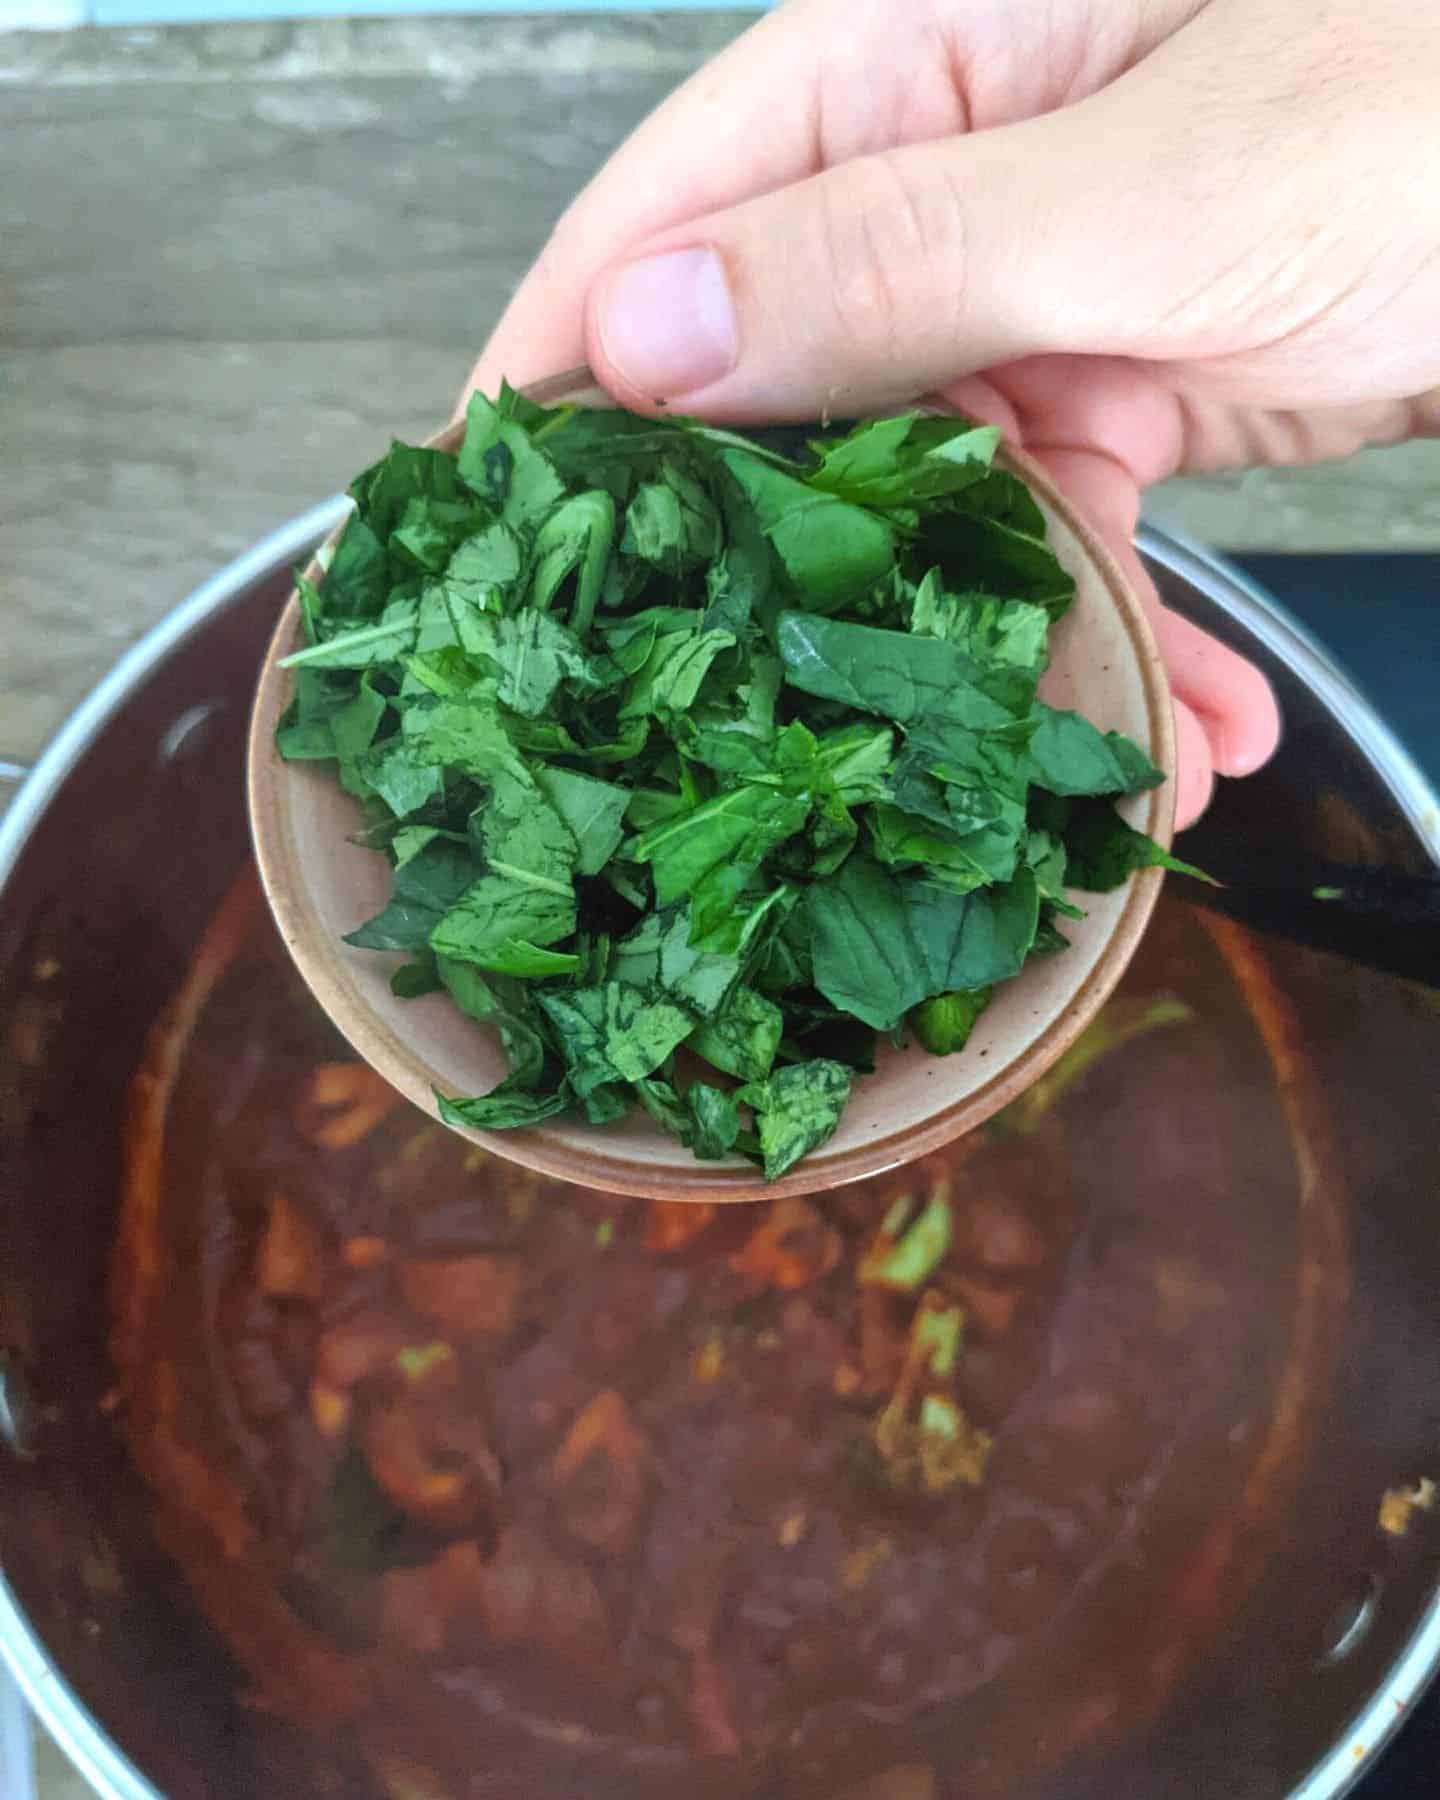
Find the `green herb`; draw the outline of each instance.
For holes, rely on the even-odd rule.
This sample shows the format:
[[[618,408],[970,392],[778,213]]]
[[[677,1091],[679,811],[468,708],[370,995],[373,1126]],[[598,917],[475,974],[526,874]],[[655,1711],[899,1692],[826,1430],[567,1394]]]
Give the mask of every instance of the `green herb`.
[[[850,1093],[852,1075],[839,1063],[819,1058],[779,1070],[764,1083],[753,1083],[740,1090],[739,1099],[754,1108],[759,1143],[767,1179],[776,1179],[809,1152],[826,1142],[836,1129]]]
[[[1031,780],[1037,785],[1059,795],[1106,795],[1134,793],[1158,785],[1164,778],[1138,747],[1118,733],[1101,734],[1092,724],[1073,712],[1060,712],[1041,705],[1036,707],[1040,722],[1029,742]]]
[[[963,1311],[957,1307],[945,1309],[930,1307],[916,1312],[913,1330],[913,1341],[924,1365],[932,1377],[943,1378],[954,1373],[963,1340]]]
[[[344,939],[356,948],[411,951],[428,948],[431,934],[449,910],[475,880],[475,867],[467,847],[444,841],[427,845],[395,870],[391,899],[384,910]]]
[[[1074,592],[1025,485],[994,465],[995,430],[911,413],[816,438],[792,430],[749,437],[687,421],[538,407],[507,390],[471,401],[459,454],[396,445],[351,486],[355,509],[318,586],[300,583],[305,642],[291,658],[296,694],[276,737],[287,759],[327,761],[365,810],[359,840],[389,857],[390,902],[346,941],[404,957],[391,979],[402,998],[443,991],[463,1014],[499,1035],[511,1072],[488,1096],[438,1100],[446,1121],[487,1129],[529,1129],[567,1112],[601,1124],[638,1105],[703,1159],[748,1154],[774,1179],[832,1135],[857,1074],[873,1069],[875,1034],[912,1031],[932,1054],[961,1053],[993,987],[1065,944],[1055,921],[1080,914],[1072,890],[1114,885],[1139,867],[1179,865],[1120,819],[1113,802],[1160,779],[1138,746],[1038,700],[1050,629]],[[925,1280],[943,1221],[927,1211],[894,1246],[895,1275]]]
[[[988,1005],[994,991],[989,986],[980,989],[948,993],[933,997],[917,1007],[910,1018],[916,1036],[925,1049],[935,1055],[950,1055],[964,1048],[980,1015]]]
[[[989,1433],[974,1428],[950,1391],[963,1345],[964,1317],[959,1306],[946,1306],[937,1289],[926,1292],[913,1317],[901,1375],[889,1400],[874,1422],[872,1436],[887,1481],[899,1490],[937,1497],[959,1484],[980,1486],[993,1443]]]
[[[455,1352],[448,1344],[437,1341],[421,1345],[404,1346],[394,1355],[394,1366],[407,1381],[419,1383],[436,1368],[454,1360]]]
[[[1069,808],[1063,830],[1068,877],[1073,887],[1097,893],[1117,888],[1137,870],[1158,867],[1216,885],[1206,873],[1164,851],[1148,837],[1129,826],[1110,805],[1086,801]]]
[[[952,1241],[953,1223],[948,1194],[942,1191],[934,1195],[916,1219],[899,1235],[899,1224],[891,1229],[891,1220],[886,1220],[887,1236],[899,1238],[886,1253],[864,1269],[861,1279],[868,1285],[877,1285],[904,1291],[917,1292],[943,1261]]]
[[[715,1018],[700,1025],[687,1041],[689,1048],[720,1071],[746,1082],[763,1080],[771,1070],[785,1027],[785,1016],[775,1003],[749,987],[738,987]]]

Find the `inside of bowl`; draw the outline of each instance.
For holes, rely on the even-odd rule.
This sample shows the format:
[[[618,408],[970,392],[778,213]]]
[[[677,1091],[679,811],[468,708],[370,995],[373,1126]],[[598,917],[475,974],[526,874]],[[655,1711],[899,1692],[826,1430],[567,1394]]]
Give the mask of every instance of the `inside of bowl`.
[[[492,1149],[550,1173],[633,1194],[734,1198],[819,1189],[882,1169],[968,1130],[1040,1073],[1093,1013],[1135,950],[1159,885],[1152,871],[1111,893],[1079,895],[1086,917],[1066,924],[1067,952],[1030,962],[1022,976],[1000,988],[962,1053],[939,1060],[918,1046],[881,1050],[876,1073],[858,1080],[835,1136],[778,1183],[764,1184],[741,1158],[703,1165],[638,1111],[603,1129],[562,1117],[533,1132],[469,1134]],[[288,696],[287,680],[271,659],[262,684],[251,745],[252,807],[262,874],[285,941],[321,1002],[355,1048],[414,1102],[433,1110],[435,1093],[461,1099],[489,1092],[509,1070],[498,1038],[459,1013],[443,994],[402,1000],[389,981],[403,957],[347,948],[342,939],[385,906],[391,876],[386,859],[354,842],[360,810],[319,765],[281,763],[270,748],[274,725]],[[1036,468],[1010,459],[1033,489],[1047,520],[1053,549],[1078,582],[1075,601],[1055,630],[1042,697],[1138,742],[1162,768],[1173,764],[1173,732],[1166,681],[1143,617],[1113,561]],[[1129,823],[1168,844],[1173,807],[1169,784],[1122,805]],[[298,644],[298,616],[292,607],[276,641],[282,654]],[[454,427],[437,444],[458,443]]]

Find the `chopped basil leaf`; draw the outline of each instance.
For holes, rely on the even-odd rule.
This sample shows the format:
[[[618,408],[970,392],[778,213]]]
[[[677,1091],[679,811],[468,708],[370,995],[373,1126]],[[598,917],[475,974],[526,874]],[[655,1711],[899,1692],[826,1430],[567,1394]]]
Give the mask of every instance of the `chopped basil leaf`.
[[[336,777],[366,808],[359,840],[390,860],[390,903],[346,940],[357,948],[403,954],[391,988],[407,999],[440,990],[466,1016],[499,1035],[511,1073],[489,1096],[439,1101],[446,1121],[491,1130],[532,1128],[566,1112],[602,1126],[637,1105],[702,1159],[751,1154],[776,1179],[835,1132],[855,1076],[873,1070],[876,1034],[912,1032],[932,1054],[960,1054],[994,987],[1065,944],[1056,920],[1082,915],[1073,890],[1114,886],[1140,867],[1183,867],[1122,821],[1113,802],[1161,779],[1139,746],[1038,700],[1051,626],[1074,594],[1032,495],[995,458],[994,428],[912,412],[818,435],[772,431],[762,441],[690,421],[537,406],[507,388],[471,399],[458,455],[397,444],[351,485],[355,507],[318,586],[300,581],[305,643],[293,656],[295,695],[276,736],[283,757],[334,763]],[[894,1280],[929,1266],[938,1213],[895,1251]]]

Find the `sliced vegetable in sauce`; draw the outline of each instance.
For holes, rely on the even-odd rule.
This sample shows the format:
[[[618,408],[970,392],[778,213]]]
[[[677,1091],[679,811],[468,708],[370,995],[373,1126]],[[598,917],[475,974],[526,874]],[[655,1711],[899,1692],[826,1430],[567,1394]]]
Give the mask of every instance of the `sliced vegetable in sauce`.
[[[1065,944],[1055,920],[1080,914],[1068,891],[1119,886],[1137,867],[1183,867],[1119,818],[1113,803],[1162,779],[1138,745],[1038,700],[1049,631],[1074,594],[1025,485],[995,465],[995,430],[913,412],[804,440],[793,431],[743,435],[691,422],[537,406],[509,390],[472,398],[459,454],[397,445],[351,486],[356,507],[319,585],[300,584],[306,644],[292,656],[296,694],[276,737],[282,757],[329,762],[366,811],[361,840],[391,860],[391,900],[346,940],[355,947],[408,954],[391,987],[402,998],[444,991],[467,1016],[498,1030],[512,1068],[493,1094],[439,1102],[448,1123],[522,1130],[569,1111],[601,1124],[638,1105],[702,1159],[747,1154],[774,1180],[835,1132],[856,1074],[873,1068],[873,1033],[910,1029],[933,1055],[961,1054],[993,988]]]

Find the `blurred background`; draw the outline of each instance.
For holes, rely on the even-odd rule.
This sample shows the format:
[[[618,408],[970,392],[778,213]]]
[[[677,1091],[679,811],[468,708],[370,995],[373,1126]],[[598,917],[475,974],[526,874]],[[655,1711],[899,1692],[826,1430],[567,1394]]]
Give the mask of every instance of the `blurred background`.
[[[426,435],[447,416],[470,360],[564,204],[623,135],[659,98],[755,16],[695,0],[623,11],[581,0],[564,9],[328,0],[0,0],[0,95],[5,167],[0,193],[0,760],[29,761],[118,654],[193,587],[281,521],[339,487],[393,436]],[[1237,554],[1354,669],[1434,776],[1440,776],[1432,671],[1440,665],[1440,442],[1370,453],[1341,466],[1170,483],[1150,498],[1154,522]],[[67,1800],[88,1790],[41,1750],[43,1800]]]

